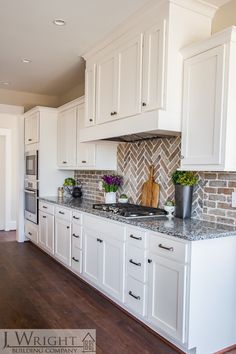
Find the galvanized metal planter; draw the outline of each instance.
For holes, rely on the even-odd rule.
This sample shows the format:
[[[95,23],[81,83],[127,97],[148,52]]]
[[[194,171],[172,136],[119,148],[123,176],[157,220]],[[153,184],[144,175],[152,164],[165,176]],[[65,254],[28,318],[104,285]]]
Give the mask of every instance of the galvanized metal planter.
[[[192,205],[193,190],[193,186],[191,186],[177,185],[179,184],[175,185],[175,201],[176,207],[175,212],[175,216],[182,219],[189,218],[191,217]]]

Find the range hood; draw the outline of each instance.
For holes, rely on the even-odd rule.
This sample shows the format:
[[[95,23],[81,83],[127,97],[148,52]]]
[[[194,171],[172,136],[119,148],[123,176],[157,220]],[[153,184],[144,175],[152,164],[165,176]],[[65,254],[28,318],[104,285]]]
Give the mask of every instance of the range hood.
[[[98,124],[80,130],[80,142],[104,142],[108,141],[121,142],[135,142],[150,139],[172,136],[179,136],[181,128],[178,120],[174,119],[176,116],[171,117],[167,115],[165,111],[152,111],[141,114],[100,124]]]

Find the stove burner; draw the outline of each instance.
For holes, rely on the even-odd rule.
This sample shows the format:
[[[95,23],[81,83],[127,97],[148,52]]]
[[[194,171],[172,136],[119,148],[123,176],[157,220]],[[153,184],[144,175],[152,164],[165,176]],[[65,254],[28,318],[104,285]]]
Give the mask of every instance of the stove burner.
[[[115,204],[94,204],[93,207],[94,209],[103,211],[108,213],[112,213],[121,216],[125,218],[135,218],[154,217],[165,217],[167,213],[163,210],[158,208],[147,207],[139,205],[131,204],[125,204],[117,203]]]

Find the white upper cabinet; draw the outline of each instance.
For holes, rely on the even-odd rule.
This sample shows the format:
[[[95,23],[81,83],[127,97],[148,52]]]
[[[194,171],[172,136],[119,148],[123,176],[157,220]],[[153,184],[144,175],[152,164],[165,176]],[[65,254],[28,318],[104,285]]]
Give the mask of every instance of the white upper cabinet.
[[[120,47],[118,50],[118,64],[117,91],[116,95],[117,101],[117,109],[113,113],[114,116],[118,118],[122,118],[130,116],[137,114],[141,112],[141,98],[142,70],[142,41],[143,37],[142,34],[139,34]]]
[[[147,30],[144,35],[143,63],[143,73],[142,96],[142,110],[146,111],[164,108],[164,95],[165,61],[165,53],[166,25],[166,21],[164,20]]]
[[[86,142],[114,138],[125,135],[152,132],[156,135],[165,133],[174,135],[181,131],[182,105],[183,60],[180,51],[183,47],[197,40],[202,40],[209,37],[211,33],[211,19],[214,14],[213,9],[205,4],[187,0],[177,0],[173,1],[165,0],[151,2],[144,9],[132,16],[114,32],[85,55],[87,69],[86,78],[85,100],[92,103],[90,109],[86,109],[86,127],[81,129],[80,142]],[[90,125],[89,120],[92,115],[90,111],[96,105],[94,124]],[[91,68],[97,67],[97,73],[92,77]],[[91,98],[96,87],[95,102]],[[94,78],[96,82],[94,87]]]
[[[183,50],[183,53],[186,57],[184,64],[184,86],[183,109],[182,146],[182,161],[181,165],[182,169],[195,170],[220,170],[236,171],[236,158],[234,153],[236,146],[236,142],[234,134],[236,127],[235,119],[236,107],[234,95],[236,87],[235,80],[231,79],[235,76],[236,71],[235,67],[236,49],[236,45],[234,40],[236,33],[235,29],[231,28],[215,35],[210,39],[192,46]]]
[[[76,159],[77,129],[77,108],[73,107],[59,113],[58,118],[58,167],[76,167]]]
[[[79,98],[59,108],[58,119],[58,167],[61,169],[65,169],[69,170],[76,169],[86,170],[90,169],[95,170],[116,170],[117,164],[117,144],[112,143],[108,144],[80,143],[80,131],[85,125],[85,107],[83,98]]]
[[[116,79],[117,65],[116,66],[117,61],[115,55],[110,53],[102,58],[97,64],[97,71],[96,104],[97,102],[96,109],[96,118],[97,116],[96,123],[102,123],[111,120],[114,115],[115,110],[117,109],[115,100],[115,96],[116,92],[115,92],[117,81]]]
[[[38,112],[34,112],[25,118],[25,145],[36,143],[40,142],[39,141],[39,125],[40,113]]]
[[[96,76],[96,64],[92,63],[91,67],[86,67],[85,76],[85,95],[86,99],[85,102],[86,116],[85,125],[86,127],[91,126],[95,124],[95,90],[96,80],[95,82]]]

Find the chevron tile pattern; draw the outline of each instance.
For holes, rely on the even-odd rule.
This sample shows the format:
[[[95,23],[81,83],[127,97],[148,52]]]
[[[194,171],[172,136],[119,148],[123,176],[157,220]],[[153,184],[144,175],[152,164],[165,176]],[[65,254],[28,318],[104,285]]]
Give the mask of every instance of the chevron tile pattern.
[[[118,148],[118,173],[124,177],[124,183],[122,189],[122,191],[128,195],[130,202],[135,203],[140,203],[141,197],[142,185],[148,178],[150,165],[154,164],[154,177],[156,182],[160,184],[160,195],[159,206],[162,208],[167,199],[173,199],[174,195],[174,188],[171,179],[171,175],[174,170],[180,166],[180,137],[172,137],[170,138],[165,138],[155,139],[133,143],[120,144]]]

